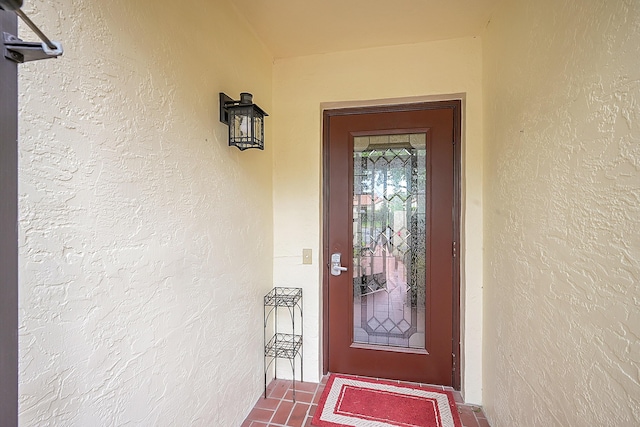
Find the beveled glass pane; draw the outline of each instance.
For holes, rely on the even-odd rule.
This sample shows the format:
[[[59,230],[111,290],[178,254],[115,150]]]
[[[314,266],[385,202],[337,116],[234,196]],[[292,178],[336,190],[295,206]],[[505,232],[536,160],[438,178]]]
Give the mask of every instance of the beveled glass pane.
[[[426,133],[414,134],[365,136],[354,138],[353,258],[354,313],[354,342],[379,345],[421,349],[425,348],[426,243]]]
[[[252,105],[247,106],[236,106],[229,109],[229,132],[230,144],[236,146],[241,149],[254,148],[258,148],[262,149],[264,145],[263,117],[259,110]]]
[[[256,143],[262,146],[264,141],[263,119],[262,116],[256,115],[254,118],[254,125],[253,136]]]

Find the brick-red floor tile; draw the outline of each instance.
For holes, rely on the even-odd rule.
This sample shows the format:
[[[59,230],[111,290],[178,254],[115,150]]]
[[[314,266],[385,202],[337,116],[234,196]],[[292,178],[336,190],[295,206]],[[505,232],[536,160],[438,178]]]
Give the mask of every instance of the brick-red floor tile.
[[[275,411],[271,410],[260,408],[254,408],[250,413],[247,419],[253,421],[266,421],[266,422],[270,421],[271,417],[273,416],[274,412]]]
[[[296,382],[295,386],[296,390],[296,392],[298,391],[302,391],[306,392],[313,393],[315,392],[318,386],[318,384],[317,383],[305,382]]]
[[[302,391],[296,389],[295,397],[295,401],[303,402],[307,403],[311,403],[313,399],[315,393],[311,393]],[[293,392],[291,389],[286,392],[285,396],[285,400],[294,400],[293,397]]]
[[[316,405],[311,405],[311,408],[310,406],[308,414],[311,418],[312,417],[315,415],[316,410],[318,406]]]
[[[461,421],[464,427],[479,427],[478,422],[472,410],[467,407],[463,405],[458,405],[459,413]]]
[[[310,405],[306,403],[296,402],[292,411],[291,412],[289,419],[286,425],[290,427],[303,427]]]
[[[267,388],[267,397],[270,397],[278,399],[282,399],[285,395],[290,386],[290,381],[281,380],[275,379]]]
[[[254,408],[269,409],[275,411],[280,403],[282,399],[269,398],[265,399],[264,397],[260,397],[256,403]]]
[[[318,387],[316,392],[312,401],[312,403],[316,404],[320,402],[319,401],[324,391],[325,386],[324,384],[320,384]]]
[[[282,400],[271,421],[271,423],[276,424],[285,425],[293,408],[294,404],[292,401]]]

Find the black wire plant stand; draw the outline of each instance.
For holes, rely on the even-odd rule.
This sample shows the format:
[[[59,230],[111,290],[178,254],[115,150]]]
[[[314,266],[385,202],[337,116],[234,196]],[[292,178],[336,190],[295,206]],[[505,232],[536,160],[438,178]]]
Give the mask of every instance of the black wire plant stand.
[[[303,321],[302,298],[302,288],[274,287],[264,298],[264,397],[267,398],[267,372],[271,364],[277,359],[288,359],[292,369],[293,384],[292,393],[294,402],[295,400],[296,366],[295,359],[299,355],[300,363],[300,382],[303,382],[303,363],[302,340]],[[291,333],[282,333],[278,332],[278,312],[281,307],[287,308],[291,321]],[[267,342],[267,329],[268,321],[272,313],[274,313],[274,333]],[[296,334],[296,308],[299,312],[300,328],[300,333]],[[277,378],[277,363],[274,363],[274,378]]]

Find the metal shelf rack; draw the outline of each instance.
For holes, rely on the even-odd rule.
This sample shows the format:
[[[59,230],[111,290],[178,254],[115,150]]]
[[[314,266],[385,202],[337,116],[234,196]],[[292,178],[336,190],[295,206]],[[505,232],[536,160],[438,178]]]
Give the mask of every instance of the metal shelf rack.
[[[303,321],[302,298],[302,288],[274,287],[264,298],[264,395],[266,399],[267,383],[267,370],[274,361],[279,358],[284,359],[288,359],[291,365],[293,381],[293,399],[295,402],[295,388],[296,378],[295,359],[298,355],[300,359],[300,380],[302,383],[303,377],[303,366],[302,339]],[[287,308],[291,319],[291,333],[278,333],[278,312],[280,308]],[[269,319],[272,313],[274,313],[274,333],[267,342],[267,327]],[[300,332],[296,334],[296,317],[299,317],[300,325]],[[277,362],[274,366],[274,377],[277,378]],[[299,312],[299,316],[295,315]]]

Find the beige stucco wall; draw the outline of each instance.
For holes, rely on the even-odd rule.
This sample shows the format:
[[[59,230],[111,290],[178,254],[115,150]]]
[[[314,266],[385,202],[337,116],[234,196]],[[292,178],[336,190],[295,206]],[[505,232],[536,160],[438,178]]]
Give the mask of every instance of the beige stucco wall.
[[[497,9],[483,37],[485,114],[484,208],[485,226],[484,385],[483,402],[493,427],[574,426],[590,425],[625,427],[640,425],[640,117],[640,3],[636,1],[530,0],[504,1]]]
[[[409,102],[430,99],[464,98],[463,187],[463,253],[462,266],[463,389],[469,402],[481,403],[482,282],[481,242],[482,212],[482,125],[481,42],[476,37],[437,42],[353,51],[277,60],[274,67],[274,183],[274,284],[303,287],[305,311],[304,348],[305,380],[318,380],[321,370],[321,189],[321,116],[323,107]],[[302,248],[311,248],[313,252],[313,265],[302,265]]]
[[[51,38],[64,43],[64,57],[20,66],[20,422],[22,426],[102,426],[125,425],[172,426],[239,426],[262,389],[262,295],[271,287],[272,261],[271,134],[265,151],[241,151],[227,146],[226,127],[218,121],[218,91],[223,91],[236,98],[242,90],[252,92],[257,103],[271,112],[272,60],[226,0],[199,1],[187,6],[175,1],[76,0],[46,1],[26,1],[25,10]],[[30,41],[36,38],[23,28],[21,35]]]

